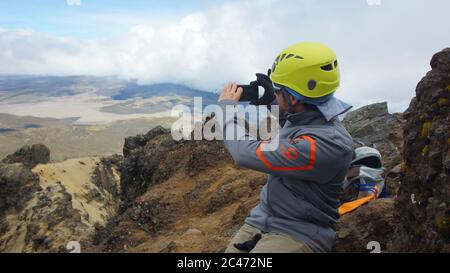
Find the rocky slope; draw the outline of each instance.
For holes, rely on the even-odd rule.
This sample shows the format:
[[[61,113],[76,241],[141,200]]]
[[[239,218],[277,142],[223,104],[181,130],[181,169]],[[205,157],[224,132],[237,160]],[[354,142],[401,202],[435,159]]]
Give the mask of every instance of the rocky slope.
[[[123,206],[120,214],[109,223],[106,228],[99,229],[95,235],[92,251],[107,251],[118,252],[122,251],[141,252],[215,252],[224,247],[229,239],[242,222],[249,209],[256,205],[261,187],[265,182],[265,175],[256,172],[235,167],[230,157],[221,142],[195,141],[173,141],[169,130],[158,127],[145,134],[127,138],[124,147],[124,160],[122,164],[121,182]]]
[[[83,245],[85,241],[90,241],[90,236],[97,226],[104,225],[111,216],[116,214],[119,204],[118,192],[119,178],[117,171],[116,158],[107,159],[91,158],[72,159],[57,163],[44,163],[37,154],[43,154],[49,157],[48,148],[42,145],[37,145],[33,148],[25,147],[7,158],[0,165],[0,252],[57,252],[66,251],[66,246],[69,241],[78,241]],[[29,161],[33,157],[38,161]]]
[[[388,186],[392,188],[393,184],[398,185],[398,196],[393,200],[377,200],[340,219],[338,226],[338,234],[335,250],[344,252],[353,251],[364,251],[367,241],[376,241],[380,243],[382,251],[397,252],[450,252],[450,210],[449,206],[450,194],[449,175],[450,167],[450,116],[449,112],[450,86],[450,47],[432,56],[431,65],[432,70],[417,84],[416,95],[403,115],[405,120],[403,133],[404,139],[401,159],[401,163],[386,173]]]
[[[29,167],[33,167],[40,163],[44,164],[50,162],[50,150],[45,145],[39,144],[35,144],[30,146],[24,146],[20,149],[14,153],[9,155],[2,160],[2,163],[21,163]]]
[[[395,205],[396,216],[399,220],[392,251],[450,252],[450,156],[450,47],[432,56],[431,64],[432,70],[418,83],[416,90],[416,95],[404,115],[406,119],[404,153],[403,161],[405,174],[402,180],[401,190]]]
[[[359,146],[359,141],[367,145],[374,145],[380,152],[382,156],[385,169],[386,188],[389,195],[387,198],[375,200],[351,213],[347,214],[340,218],[337,224],[337,230],[336,241],[333,252],[368,252],[367,244],[372,241],[379,243],[381,251],[386,251],[393,239],[393,231],[396,224],[396,220],[394,216],[394,205],[401,183],[402,174],[403,134],[404,126],[405,122],[401,113],[389,114],[386,101],[369,105],[358,109],[347,114],[343,121],[344,125],[355,140],[355,146]],[[358,192],[350,192],[350,196],[348,192],[343,200],[348,201],[347,199],[356,199]]]
[[[387,102],[382,102],[369,105],[358,109],[347,114],[342,122],[348,131],[352,136],[355,142],[362,142],[367,145],[374,145],[381,153],[384,160],[384,164],[387,169],[391,169],[401,160],[403,144],[403,130],[404,122],[403,115],[398,113],[392,114],[388,113],[388,107]]]

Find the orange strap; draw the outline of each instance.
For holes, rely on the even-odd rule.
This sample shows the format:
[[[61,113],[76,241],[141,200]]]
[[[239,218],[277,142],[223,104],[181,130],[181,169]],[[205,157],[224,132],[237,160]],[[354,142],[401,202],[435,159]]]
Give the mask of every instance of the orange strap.
[[[373,194],[370,195],[356,200],[355,201],[343,203],[339,208],[338,211],[340,216],[341,216],[354,210],[370,201],[375,199],[375,195]]]

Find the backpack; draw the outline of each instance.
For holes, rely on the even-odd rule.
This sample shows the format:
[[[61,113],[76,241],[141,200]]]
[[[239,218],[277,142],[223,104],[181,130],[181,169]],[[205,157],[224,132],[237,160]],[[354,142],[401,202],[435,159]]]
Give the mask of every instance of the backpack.
[[[343,186],[345,193],[352,192],[357,192],[356,200],[345,202],[339,207],[338,211],[341,216],[352,211],[361,206],[371,201],[381,197],[385,197],[387,194],[384,188],[385,181],[383,176],[384,171],[381,154],[376,148],[367,146],[362,146],[354,149],[354,158],[347,173],[347,176]]]

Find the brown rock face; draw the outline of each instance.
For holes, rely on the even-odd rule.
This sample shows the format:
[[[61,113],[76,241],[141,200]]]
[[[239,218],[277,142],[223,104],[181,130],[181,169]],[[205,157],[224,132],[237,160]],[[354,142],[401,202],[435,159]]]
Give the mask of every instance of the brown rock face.
[[[20,149],[14,153],[9,155],[2,160],[3,163],[22,163],[29,167],[33,167],[38,164],[44,164],[50,162],[50,152],[49,148],[42,144],[34,144],[30,146],[24,146]]]
[[[98,188],[106,191],[110,193],[113,197],[118,198],[120,197],[120,183],[117,183],[117,181],[120,181],[120,171],[119,169],[123,159],[123,156],[115,154],[111,156],[101,158],[100,161],[96,165],[91,177],[93,182]]]
[[[117,155],[106,158],[91,158],[73,159],[62,162],[47,164],[39,164],[33,168],[22,163],[0,163],[0,252],[67,252],[66,247],[70,241],[77,241],[84,248],[90,244],[90,236],[94,231],[96,226],[104,225],[111,215],[115,215],[118,207],[118,194],[119,182],[116,163],[121,160]],[[33,162],[43,161],[34,157]],[[15,154],[22,154],[25,148]]]
[[[32,173],[29,168],[20,163],[10,164],[0,164],[0,217],[9,210],[20,211],[31,198],[34,193],[40,189],[38,175]]]
[[[355,141],[360,141],[368,145],[374,144],[381,154],[383,158],[383,163],[387,170],[392,168],[401,161],[401,157],[403,142],[403,118],[401,114],[390,114],[388,111],[388,107],[386,102],[376,103],[365,106],[348,113],[342,122],[346,129],[352,136]]]
[[[361,252],[369,252],[368,246],[369,242],[375,241],[380,244],[380,251],[386,251],[388,245],[394,238],[394,233],[393,233],[395,225],[394,214],[394,200],[390,198],[386,198],[373,201],[351,213],[345,215],[337,222],[337,233],[335,245],[333,251],[336,252],[350,253]]]
[[[158,126],[146,134],[127,138],[124,147],[124,159],[121,168],[121,184],[123,205],[120,213],[104,228],[99,227],[93,238],[94,247],[92,251],[120,252],[124,251],[137,252],[214,252],[224,248],[233,234],[242,224],[249,211],[257,204],[261,186],[266,182],[266,176],[260,173],[235,167],[222,142],[216,141],[173,141],[170,131]]]
[[[449,176],[450,168],[450,107],[449,103],[450,97],[450,47],[432,56],[431,64],[432,70],[418,83],[416,90],[416,96],[404,114],[406,125],[404,132],[405,139],[404,152],[404,167],[405,174],[401,182],[400,194],[396,202],[396,214],[399,219],[399,225],[392,248],[393,251],[412,252],[450,252],[450,180]]]

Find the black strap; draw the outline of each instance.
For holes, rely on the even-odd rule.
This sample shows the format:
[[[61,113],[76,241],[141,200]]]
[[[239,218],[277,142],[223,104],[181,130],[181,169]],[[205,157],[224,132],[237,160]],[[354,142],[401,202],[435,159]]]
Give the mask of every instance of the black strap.
[[[234,247],[238,249],[238,250],[245,251],[249,252],[250,251],[255,247],[258,242],[262,237],[263,236],[259,233],[255,235],[251,238],[251,239],[242,243],[238,243],[234,244]]]

